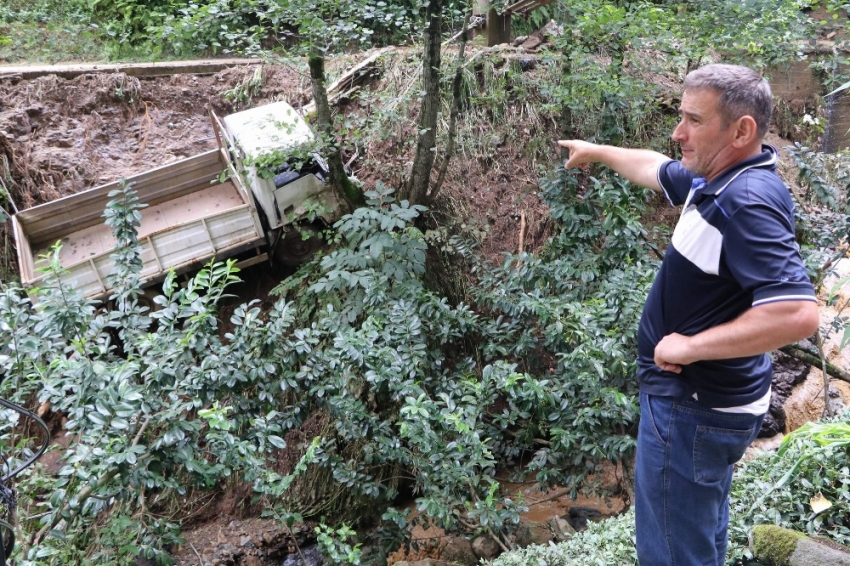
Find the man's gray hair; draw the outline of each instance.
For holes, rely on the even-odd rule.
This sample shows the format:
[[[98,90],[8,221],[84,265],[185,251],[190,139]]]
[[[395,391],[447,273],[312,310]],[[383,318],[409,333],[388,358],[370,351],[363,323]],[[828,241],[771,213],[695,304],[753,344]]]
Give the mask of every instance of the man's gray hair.
[[[734,121],[746,115],[750,116],[756,121],[758,137],[763,138],[767,132],[770,123],[773,107],[772,93],[768,82],[754,70],[743,66],[722,64],[710,64],[693,71],[686,76],[684,83],[684,90],[711,89],[719,93],[718,109],[726,127]]]

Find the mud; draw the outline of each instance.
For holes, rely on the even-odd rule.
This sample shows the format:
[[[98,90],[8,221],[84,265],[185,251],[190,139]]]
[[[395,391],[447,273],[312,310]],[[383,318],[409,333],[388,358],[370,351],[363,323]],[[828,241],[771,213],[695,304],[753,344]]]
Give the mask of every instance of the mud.
[[[254,73],[250,67],[228,69],[211,76],[185,75],[140,79],[122,74],[87,74],[69,80],[48,76],[27,80],[0,80],[0,158],[0,175],[12,179],[10,190],[18,208],[27,208],[214,148],[216,144],[207,109],[223,114],[234,110],[234,104],[224,94]],[[256,104],[284,98],[297,105],[305,103],[310,97],[300,75],[289,66],[267,66],[265,73],[265,83],[255,98]]]

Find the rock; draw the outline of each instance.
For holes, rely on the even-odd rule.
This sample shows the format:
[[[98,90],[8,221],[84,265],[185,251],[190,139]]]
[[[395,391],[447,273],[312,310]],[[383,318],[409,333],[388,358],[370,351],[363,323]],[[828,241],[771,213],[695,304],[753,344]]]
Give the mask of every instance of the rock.
[[[450,537],[442,551],[440,558],[445,561],[457,563],[468,566],[474,566],[478,564],[478,558],[473,550],[472,545],[469,541],[458,537]]]
[[[478,558],[489,560],[498,557],[502,550],[499,544],[489,536],[479,536],[473,541],[472,546],[473,551]]]
[[[537,48],[543,42],[541,38],[537,36],[531,36],[521,44],[521,48],[529,50]]]
[[[770,411],[766,414],[757,438],[768,438],[784,433],[786,421],[786,414],[784,410],[781,406],[776,409],[775,410],[772,404]]]
[[[306,566],[322,566],[324,563],[323,559],[317,545],[306,546],[301,548],[301,554],[303,554],[304,560],[302,561],[301,556],[296,552],[287,555],[281,564],[281,566],[305,566],[305,560],[306,562]]]
[[[537,60],[529,58],[520,58],[519,63],[521,71],[527,71],[536,68],[537,64]]]
[[[515,544],[520,548],[525,548],[532,545],[545,545],[552,540],[553,536],[551,530],[544,524],[530,521],[521,523],[515,534]]]
[[[557,37],[564,34],[564,27],[558,24],[553,20],[552,20],[536,33],[545,38]]]
[[[553,534],[553,538],[557,541],[562,542],[570,538],[576,532],[571,525],[565,518],[554,516],[547,521],[547,524]]]
[[[528,36],[519,36],[514,39],[513,44],[514,46],[518,46],[525,42],[528,38]]]
[[[576,532],[587,529],[587,520],[594,520],[602,514],[597,509],[585,507],[572,507],[569,508],[567,520]]]
[[[262,560],[257,556],[253,555],[249,555],[242,558],[239,563],[239,566],[264,566]]]
[[[801,533],[782,528],[774,525],[758,525],[751,530],[750,537],[750,547],[755,557],[760,560],[774,564],[781,564],[791,566],[850,566],[850,548],[831,542],[825,542],[818,539],[812,539]]]
[[[785,432],[787,421],[787,416],[784,406],[794,387],[805,380],[809,370],[809,365],[779,351],[773,353],[774,361],[774,372],[772,382],[772,390],[769,410],[765,418],[758,436],[760,438],[768,438]]]

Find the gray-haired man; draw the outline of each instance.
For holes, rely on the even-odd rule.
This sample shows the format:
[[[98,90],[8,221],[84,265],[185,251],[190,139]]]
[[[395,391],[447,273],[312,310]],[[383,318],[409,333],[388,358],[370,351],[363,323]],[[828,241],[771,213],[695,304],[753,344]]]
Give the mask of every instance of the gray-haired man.
[[[670,565],[724,565],[727,545],[728,499],[733,467],[757,434],[769,405],[772,368],[766,352],[812,335],[818,326],[817,301],[794,240],[793,204],[787,189],[775,172],[777,149],[761,144],[771,119],[772,101],[769,84],[751,68],[730,65],[709,65],[687,75],[680,109],[681,119],[671,137],[681,146],[681,162],[652,151],[596,145],[578,140],[558,141],[570,150],[567,168],[594,162],[603,163],[634,183],[663,192],[670,202],[684,208],[659,272],[645,304],[638,337],[641,416],[637,449],[635,499],[638,556],[641,566]]]

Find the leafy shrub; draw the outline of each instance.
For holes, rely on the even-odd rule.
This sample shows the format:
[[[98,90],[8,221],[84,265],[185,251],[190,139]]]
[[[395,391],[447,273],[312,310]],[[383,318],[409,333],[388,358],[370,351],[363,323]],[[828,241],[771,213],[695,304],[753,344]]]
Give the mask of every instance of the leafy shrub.
[[[58,478],[37,470],[26,479],[21,540],[34,544],[19,557],[22,563],[118,564],[138,554],[166,562],[165,545],[177,543],[181,509],[196,490],[219,489],[234,482],[248,483],[282,521],[304,513],[335,522],[383,515],[382,532],[396,540],[406,517],[390,507],[404,481],[416,494],[421,519],[458,532],[487,532],[508,546],[523,506],[495,480],[497,469],[512,468],[516,475],[575,487],[603,460],[617,461],[631,454],[635,443],[629,432],[636,416],[630,376],[637,316],[649,276],[626,278],[623,265],[639,265],[639,207],[626,206],[627,185],[616,177],[603,177],[581,195],[576,180],[558,173],[547,184],[553,208],[567,227],[542,260],[524,255],[481,277],[486,283],[476,295],[478,313],[469,304],[454,304],[425,286],[427,251],[423,234],[411,224],[423,208],[394,202],[391,191],[379,185],[369,203],[336,223],[335,249],[282,284],[283,298],[265,313],[254,302],[237,307],[230,319],[232,329],[221,337],[216,307],[237,274],[231,263],[207,265],[183,288],[169,275],[152,314],[139,305],[139,250],[135,232],[142,210],[129,185],[114,193],[105,216],[116,237],[113,311],[103,311],[59,283],[55,252],[34,304],[16,286],[4,286],[0,297],[2,392],[22,403],[32,394],[66,417],[70,439]],[[312,415],[324,415],[328,424],[310,449],[292,448],[310,461],[281,475],[271,463],[289,431],[297,431]],[[7,429],[1,438],[5,448],[20,443],[19,431]],[[562,256],[567,247],[577,253],[572,263]]]
[[[730,518],[730,561],[739,558],[751,558],[747,536],[754,524],[772,524],[813,535],[825,537],[845,545],[850,544],[850,515],[846,511],[850,503],[850,410],[846,410],[835,418],[808,424],[787,436],[776,455],[766,454],[742,465],[738,471],[732,488]],[[830,508],[818,514],[812,511],[809,502],[819,493],[833,504]]]
[[[631,510],[621,515],[599,522],[589,522],[587,530],[577,533],[563,543],[546,546],[535,546],[504,554],[489,564],[494,566],[626,566],[638,564],[634,541],[634,512]]]

